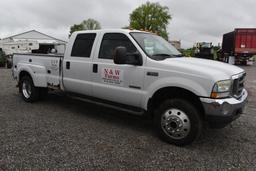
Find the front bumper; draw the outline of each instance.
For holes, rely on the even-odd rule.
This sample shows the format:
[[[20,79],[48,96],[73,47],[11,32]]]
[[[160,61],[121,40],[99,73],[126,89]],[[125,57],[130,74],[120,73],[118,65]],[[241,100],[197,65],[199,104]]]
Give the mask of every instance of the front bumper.
[[[202,102],[205,113],[206,119],[209,123],[211,127],[218,128],[222,128],[224,127],[231,122],[239,117],[244,111],[245,106],[247,102],[248,93],[244,88],[242,94],[242,95],[239,99],[233,98],[218,99],[204,98],[200,98],[201,102]]]

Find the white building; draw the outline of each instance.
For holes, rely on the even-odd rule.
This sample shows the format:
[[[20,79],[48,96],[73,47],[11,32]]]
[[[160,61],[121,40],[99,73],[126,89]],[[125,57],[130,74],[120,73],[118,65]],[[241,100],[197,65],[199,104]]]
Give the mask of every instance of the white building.
[[[176,49],[180,50],[181,48],[181,41],[179,40],[171,40],[168,42],[172,44],[172,47],[173,45]]]
[[[66,44],[67,42],[64,41],[50,36],[32,29],[31,31],[26,32],[8,37],[1,40],[0,41],[0,46],[7,55],[11,55],[14,53],[46,53],[50,52],[51,49],[56,49],[58,54],[59,53],[64,53]]]

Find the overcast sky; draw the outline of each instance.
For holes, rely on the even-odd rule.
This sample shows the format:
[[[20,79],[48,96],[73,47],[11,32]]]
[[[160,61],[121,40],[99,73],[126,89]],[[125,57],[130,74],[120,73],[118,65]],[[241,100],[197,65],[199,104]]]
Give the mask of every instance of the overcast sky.
[[[75,23],[79,23],[83,20],[89,18],[93,18],[97,20],[101,23],[102,28],[120,28],[129,24],[129,14],[137,7],[147,0],[0,0],[0,38],[6,37],[33,29],[37,30],[50,35],[64,40],[68,40],[69,27]],[[168,29],[170,40],[181,40],[182,46],[186,48],[192,46],[195,42],[202,41],[210,41],[216,44],[222,41],[222,35],[227,32],[231,31],[238,27],[256,27],[256,0],[161,0],[157,1],[153,0],[152,2],[159,2],[161,5],[168,6],[172,17]]]

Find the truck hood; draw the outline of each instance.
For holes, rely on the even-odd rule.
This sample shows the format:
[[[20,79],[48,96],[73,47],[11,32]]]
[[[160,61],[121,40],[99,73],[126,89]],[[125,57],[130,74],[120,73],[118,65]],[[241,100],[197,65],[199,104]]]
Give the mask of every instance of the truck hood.
[[[222,80],[229,79],[234,75],[235,75],[245,71],[244,70],[236,66],[221,62],[205,59],[194,58],[188,57],[182,57],[178,58],[172,58],[166,59],[160,62],[164,64],[163,68],[167,67],[170,69],[187,73],[187,74],[191,74],[210,79],[209,78],[209,77],[215,80],[216,81]]]

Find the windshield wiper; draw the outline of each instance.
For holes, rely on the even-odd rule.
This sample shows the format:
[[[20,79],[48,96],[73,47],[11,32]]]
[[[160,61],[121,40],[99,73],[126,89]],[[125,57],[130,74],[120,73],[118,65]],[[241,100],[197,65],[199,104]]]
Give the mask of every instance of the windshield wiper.
[[[151,56],[171,56],[173,55],[167,54],[154,54]]]
[[[180,54],[176,54],[178,55],[174,55],[172,56],[178,57],[182,57],[184,55]]]

